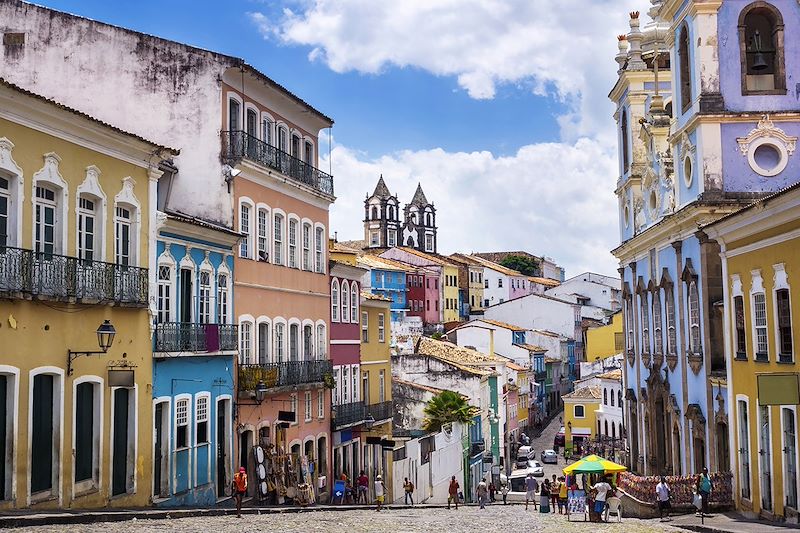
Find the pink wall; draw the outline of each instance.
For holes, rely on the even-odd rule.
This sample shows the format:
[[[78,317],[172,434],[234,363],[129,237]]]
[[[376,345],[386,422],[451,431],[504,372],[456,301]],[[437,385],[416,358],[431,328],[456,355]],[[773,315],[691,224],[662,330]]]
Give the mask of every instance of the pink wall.
[[[440,299],[441,289],[441,280],[439,274],[431,275],[426,274],[424,283],[426,305],[423,317],[423,321],[427,323],[439,323],[441,315],[441,303]],[[428,308],[428,302],[430,302],[430,308]],[[438,303],[439,309],[437,310],[437,305]]]
[[[529,286],[529,282],[525,276],[509,276],[509,299],[513,299],[530,294]],[[522,284],[524,283],[524,289]]]
[[[518,390],[509,391],[508,398],[508,402],[509,406],[518,404]],[[509,417],[507,422],[508,426],[508,432],[512,431],[519,428],[519,425],[517,417]]]

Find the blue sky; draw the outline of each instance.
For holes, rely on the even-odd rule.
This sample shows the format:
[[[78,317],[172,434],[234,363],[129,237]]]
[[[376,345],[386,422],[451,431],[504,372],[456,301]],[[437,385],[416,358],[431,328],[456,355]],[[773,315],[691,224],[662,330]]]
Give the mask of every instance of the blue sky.
[[[334,119],[332,164],[338,198],[331,210],[331,227],[344,239],[362,238],[361,203],[381,172],[402,201],[409,201],[418,181],[438,209],[440,253],[519,249],[551,257],[567,268],[568,275],[590,270],[613,274],[617,266],[608,251],[618,243],[617,207],[613,191],[617,173],[616,142],[611,103],[605,98],[615,79],[616,34],[626,32],[628,10],[649,8],[648,0],[562,0],[555,10],[550,0],[407,0],[397,3],[368,0],[196,0],[113,2],[97,0],[39,0],[42,5],[243,58]],[[328,169],[327,154],[321,153],[320,167]]]

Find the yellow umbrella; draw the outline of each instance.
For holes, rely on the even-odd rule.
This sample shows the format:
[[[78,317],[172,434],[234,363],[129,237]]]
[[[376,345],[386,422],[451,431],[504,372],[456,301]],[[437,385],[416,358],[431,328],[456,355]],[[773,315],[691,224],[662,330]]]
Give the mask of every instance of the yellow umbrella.
[[[596,455],[589,455],[568,466],[563,469],[564,474],[591,473],[602,473],[606,474],[627,471],[626,467],[613,462]]]

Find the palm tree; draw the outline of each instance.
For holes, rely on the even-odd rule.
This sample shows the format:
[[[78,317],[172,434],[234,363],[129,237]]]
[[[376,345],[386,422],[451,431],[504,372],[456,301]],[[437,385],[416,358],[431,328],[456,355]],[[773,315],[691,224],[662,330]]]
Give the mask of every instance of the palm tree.
[[[464,424],[470,424],[473,418],[479,411],[478,407],[470,406],[462,395],[452,391],[446,390],[438,394],[431,399],[424,408],[425,418],[423,424],[423,428],[427,431],[440,431],[443,426],[458,422]]]

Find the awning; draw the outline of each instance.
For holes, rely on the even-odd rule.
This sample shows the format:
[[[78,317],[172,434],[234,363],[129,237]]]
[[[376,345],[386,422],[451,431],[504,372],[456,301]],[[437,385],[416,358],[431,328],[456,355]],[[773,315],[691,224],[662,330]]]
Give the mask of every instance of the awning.
[[[592,429],[588,428],[573,427],[571,430],[571,434],[574,436],[591,436],[591,430]]]

